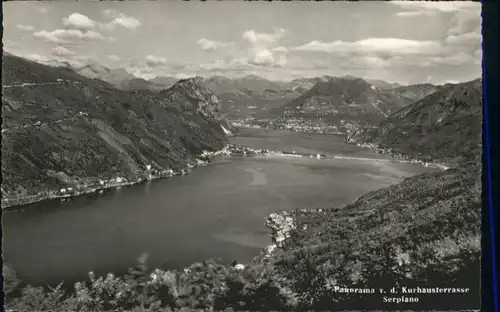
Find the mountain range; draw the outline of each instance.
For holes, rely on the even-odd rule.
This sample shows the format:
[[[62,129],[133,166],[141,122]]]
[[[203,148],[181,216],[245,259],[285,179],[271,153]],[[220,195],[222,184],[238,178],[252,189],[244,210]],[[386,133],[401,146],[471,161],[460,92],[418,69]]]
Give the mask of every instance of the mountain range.
[[[3,95],[2,166],[3,181],[2,188],[2,207],[34,201],[52,196],[61,189],[83,190],[117,178],[132,182],[146,178],[152,172],[161,173],[171,169],[177,171],[196,162],[196,157],[205,150],[216,150],[222,148],[226,141],[225,131],[221,123],[224,119],[220,111],[220,103],[215,95],[196,79],[181,80],[170,89],[160,93],[148,90],[125,91],[117,89],[104,81],[83,76],[68,68],[46,66],[14,56],[4,55],[2,70]]]
[[[83,65],[69,62],[52,60],[52,61],[43,62],[44,65],[55,67],[64,67],[70,69],[83,76],[93,79],[99,79],[109,83],[119,89],[127,91],[134,90],[162,90],[170,87],[180,79],[168,76],[162,77],[157,77],[147,80],[133,75],[123,68],[109,68],[100,64],[96,61],[90,61]]]
[[[356,86],[351,86],[345,81],[360,82],[360,78],[348,75],[338,78],[327,76],[308,78],[300,78],[289,81],[273,81],[254,75],[249,75],[238,78],[232,78],[217,75],[201,79],[207,87],[214,92],[221,102],[222,108],[231,119],[239,119],[251,116],[267,118],[270,112],[275,113],[300,97],[330,97],[332,101],[338,100],[341,94],[325,94],[324,90],[317,95],[313,93],[324,88],[325,83],[336,84],[335,88],[330,88],[332,92],[343,93],[342,88],[352,88],[344,92],[356,92]],[[111,69],[101,65],[95,61],[90,62],[82,66],[58,61],[48,65],[67,67],[84,76],[103,80],[122,90],[151,90],[158,91],[171,87],[178,79],[174,77],[160,76],[148,80],[134,76],[123,68]],[[415,101],[436,90],[435,86],[428,84],[409,86],[403,86],[399,84],[373,79],[365,79],[365,87],[370,86],[375,87],[380,96],[372,102],[375,106],[382,105],[379,115],[386,115],[391,112],[394,107],[403,105]],[[344,107],[340,111],[355,111],[360,109]],[[333,112],[340,107],[332,107]],[[342,119],[342,112],[337,119]],[[364,93],[374,93],[368,90]]]
[[[465,160],[480,159],[482,124],[481,118],[482,108],[482,87],[481,78],[465,83],[443,85],[435,92],[414,103],[395,112],[374,128],[361,130],[350,138],[350,141],[365,144],[373,144],[383,149],[391,149],[394,153],[407,155],[413,158],[451,163],[455,164]]]
[[[272,119],[267,125],[273,128],[301,131],[310,131],[314,129],[328,129],[335,133],[347,133],[352,129],[376,124],[392,113],[414,101],[404,96],[392,89],[380,89],[366,80],[355,77],[345,76],[347,77],[324,77],[316,82],[314,86],[282,107],[272,110],[271,115]]]
[[[333,125],[345,131],[344,122],[358,124],[372,124],[380,121],[394,111],[435,91],[437,87],[429,84],[405,86],[380,80],[363,79],[351,76],[338,77],[324,76],[309,78],[301,78],[290,81],[272,81],[252,75],[231,79],[223,76],[213,76],[204,80],[205,84],[216,94],[223,104],[223,109],[231,119],[244,119],[250,117],[257,119],[272,119],[270,123],[271,127],[280,128],[286,128],[287,119],[292,119],[300,124],[302,120],[315,121],[317,126]],[[263,125],[270,126],[266,121]]]
[[[417,101],[433,93],[439,89],[439,87],[431,84],[415,84],[417,85],[401,86],[393,88],[394,92],[398,93],[401,96],[413,102]]]
[[[191,265],[188,270],[149,273],[131,270],[149,290],[143,298],[134,283],[118,283],[113,276],[92,282],[92,292],[76,291],[73,297],[54,296],[55,291],[46,294],[41,290],[24,291],[17,301],[11,299],[9,304],[39,310],[53,302],[54,311],[73,311],[83,301],[105,303],[118,309],[117,298],[130,305],[130,311],[146,301],[174,309],[303,311],[387,309],[379,294],[339,293],[338,288],[344,286],[360,289],[403,287],[412,288],[468,288],[470,292],[457,294],[439,294],[441,301],[431,294],[419,294],[419,302],[410,304],[416,310],[476,310],[480,302],[481,210],[481,147],[482,95],[481,80],[435,87],[423,86],[382,89],[363,79],[348,77],[335,78],[321,77],[294,99],[284,105],[281,111],[306,116],[318,112],[332,115],[341,114],[366,125],[348,138],[350,142],[371,146],[427,161],[443,162],[451,168],[414,176],[392,186],[367,193],[351,204],[341,207],[297,210],[293,215],[294,228],[281,248],[257,258],[241,270],[207,261]],[[58,190],[96,184],[118,177],[133,181],[147,176],[149,165],[154,170],[180,169],[193,162],[202,151],[219,149],[225,142],[223,105],[204,78],[197,77],[178,81],[172,87],[160,91],[144,90],[122,91],[101,80],[82,76],[69,69],[45,66],[16,57],[3,55],[3,85],[2,174],[2,204],[17,204],[40,198]],[[242,92],[253,97],[268,92],[257,82]],[[225,93],[241,90],[241,86],[225,80]],[[100,311],[98,306],[88,311]]]

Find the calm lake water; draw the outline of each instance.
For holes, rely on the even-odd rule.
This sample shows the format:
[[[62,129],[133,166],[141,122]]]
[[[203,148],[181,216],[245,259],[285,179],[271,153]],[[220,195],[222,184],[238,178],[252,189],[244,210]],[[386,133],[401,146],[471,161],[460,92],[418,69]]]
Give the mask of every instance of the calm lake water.
[[[110,190],[101,195],[91,195],[74,199],[68,202],[50,201],[24,206],[22,210],[3,212],[3,260],[11,264],[21,279],[34,284],[64,281],[69,282],[85,279],[90,270],[102,275],[110,271],[121,275],[143,251],[149,253],[149,266],[162,268],[183,267],[191,263],[209,258],[220,259],[226,262],[247,262],[259,253],[262,247],[270,243],[269,231],[264,223],[268,213],[295,208],[336,207],[350,203],[363,194],[398,182],[407,177],[431,170],[417,165],[371,160],[333,159],[323,160],[287,157],[259,157],[251,158],[227,157],[210,165],[193,170],[189,175],[154,181],[117,190]],[[256,148],[268,148],[280,150],[360,157],[382,158],[381,156],[344,143],[343,137],[255,130],[245,130],[232,139],[233,143],[243,144]]]

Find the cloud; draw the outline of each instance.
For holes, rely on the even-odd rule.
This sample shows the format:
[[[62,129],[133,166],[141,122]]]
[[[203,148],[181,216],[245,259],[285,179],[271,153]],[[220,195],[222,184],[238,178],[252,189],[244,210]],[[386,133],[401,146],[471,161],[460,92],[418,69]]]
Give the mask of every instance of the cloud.
[[[197,42],[201,47],[202,49],[207,51],[212,50],[216,50],[220,48],[223,48],[231,46],[234,43],[230,42],[223,42],[205,39],[206,38],[203,38],[197,41]]]
[[[444,49],[438,42],[432,41],[423,41],[395,38],[369,38],[353,42],[347,42],[338,40],[331,42],[324,42],[316,40],[294,48],[295,51],[319,52],[336,53],[377,53],[400,54],[432,54],[440,52]]]
[[[61,46],[58,46],[52,49],[52,54],[56,56],[66,57],[67,56],[71,56],[76,54],[75,52],[70,50],[66,48]]]
[[[54,43],[69,43],[71,40],[100,41],[106,40],[105,39],[102,34],[94,31],[89,31],[83,32],[77,29],[57,29],[50,32],[44,30],[33,33],[34,37],[48,41]]]
[[[43,39],[50,42],[59,44],[64,43],[70,43],[72,40],[103,41],[107,39],[100,33],[94,30],[97,27],[101,29],[110,30],[114,29],[118,25],[132,30],[137,28],[140,24],[140,22],[134,18],[126,16],[120,13],[110,10],[106,10],[107,14],[113,14],[113,19],[109,22],[105,23],[97,22],[82,14],[75,12],[62,19],[62,23],[65,29],[57,29],[53,31],[46,31],[44,30],[36,32],[33,34],[36,38]],[[110,36],[107,40],[111,41],[115,41],[117,40]]]
[[[253,30],[249,30],[245,31],[242,35],[242,37],[251,43],[255,45],[266,45],[274,43],[285,36],[286,35],[286,31],[285,30],[281,28],[277,28],[273,33],[259,33]]]
[[[481,32],[481,18],[479,10],[469,10],[467,11],[461,11],[457,12],[450,18],[446,34],[445,43],[451,46],[461,46],[480,47],[482,37]]]
[[[474,64],[479,65],[483,64],[482,63],[483,56],[483,52],[482,49],[477,49],[479,50],[476,50],[473,57],[474,59]]]
[[[417,17],[427,15],[433,15],[434,12],[430,11],[409,11],[405,12],[399,12],[395,14],[396,16],[405,17]]]
[[[288,60],[286,54],[281,54],[276,56],[269,50],[265,49],[261,49],[256,51],[252,57],[247,60],[248,64],[267,67],[283,67],[287,64]]]
[[[445,40],[446,43],[452,45],[477,45],[481,43],[482,37],[480,33],[476,32],[468,32],[470,33],[466,33],[458,35],[452,35],[448,36]]]
[[[372,56],[364,56],[366,57],[362,57],[354,58],[355,61],[357,61],[363,65],[363,66],[374,69],[382,69],[389,68],[391,65],[391,61],[389,60],[378,57]]]
[[[303,69],[330,69],[333,67],[331,63],[326,60],[316,60],[312,62],[306,63],[301,59],[300,58],[300,63],[304,64],[302,66]],[[300,69],[300,67],[295,67],[296,69]]]
[[[85,15],[78,13],[73,13],[67,17],[65,17],[62,19],[64,27],[71,28],[85,30],[90,30],[95,28],[97,23]]]
[[[286,63],[287,65],[288,60],[286,55],[282,54],[283,55],[279,55],[278,59],[275,62],[274,66],[277,67],[285,67]]]
[[[34,10],[40,13],[44,14],[49,12],[48,8],[42,6],[41,2],[35,1],[21,1],[23,2],[18,2],[19,4],[24,6],[32,10]]]
[[[201,75],[202,72],[206,75],[220,74],[227,75],[225,74],[248,73],[258,71],[263,71],[267,72],[283,68],[287,62],[286,55],[274,56],[271,57],[268,53],[263,53],[256,58],[240,57],[228,58],[224,60],[222,59],[218,59],[208,63],[202,64],[198,66],[193,66],[189,68],[179,69],[170,68],[174,70],[181,70],[185,73],[189,73],[193,75]]]
[[[145,68],[130,67],[125,69],[127,70],[127,72],[139,78],[148,79],[154,78],[156,76],[153,72],[151,68],[143,67]]]
[[[257,68],[257,66],[251,63],[247,57],[232,57],[234,58],[218,59],[208,63],[201,64],[198,66],[187,68],[193,75],[200,72],[211,73],[218,73],[239,72],[251,70]]]
[[[104,15],[112,19],[110,22],[102,24],[102,27],[107,29],[112,30],[117,26],[121,26],[130,30],[134,30],[141,26],[141,22],[137,19],[133,17],[128,16],[124,14],[111,9],[107,9],[103,11]]]
[[[403,62],[403,58],[399,56],[391,57],[386,58],[378,56],[341,56],[330,59],[329,62],[322,61],[320,66],[316,65],[309,68],[325,69],[330,68],[338,68],[351,71],[354,70],[362,70],[366,71],[381,70],[392,70],[402,65],[405,66],[407,65]]]
[[[167,76],[172,76],[180,79],[192,77],[197,75],[196,71],[190,72],[177,72],[169,68],[155,68],[136,66],[130,66],[126,68],[126,71],[135,76],[144,79],[149,80],[156,77]]]
[[[198,68],[190,64],[176,63],[170,63],[163,57],[148,55],[146,58],[146,62],[139,60],[128,60],[128,65],[123,66],[131,75],[148,80],[160,76],[167,76],[182,77],[186,78],[198,75],[201,69],[201,66]],[[219,66],[224,66],[223,64],[219,64]],[[213,67],[216,66],[214,61]]]
[[[19,24],[15,26],[18,27],[16,28],[26,31],[33,31],[35,28],[34,27],[30,25],[25,25]]]
[[[112,9],[105,9],[102,13],[104,16],[112,18],[116,16],[119,13]]]
[[[446,13],[450,13],[473,9],[480,9],[481,7],[480,2],[464,1],[390,1],[389,3],[396,5],[404,9],[410,10],[413,12],[428,12],[432,13],[437,12]]]
[[[62,47],[57,47],[52,50],[52,54],[47,55],[23,53],[23,52],[17,54],[18,56],[46,65],[59,67],[61,66],[65,67],[70,66],[74,68],[80,68],[89,64],[98,64],[98,62],[90,57],[89,56],[79,55]],[[56,53],[61,52],[63,53]]]
[[[30,54],[32,55],[27,55],[24,57],[30,60],[35,62],[42,63],[50,61],[50,59],[45,56],[38,54]]]
[[[463,33],[475,31],[480,33],[481,25],[481,20],[480,11],[475,12],[473,11],[465,11],[463,12],[459,12],[453,15],[454,16],[450,19],[449,26],[447,33],[450,35],[463,34]]]
[[[140,21],[132,17],[126,16],[122,14],[120,16],[115,18],[111,23],[114,24],[122,26],[131,30],[134,30],[141,25]]]
[[[428,62],[430,66],[443,65],[457,66],[461,66],[473,63],[474,59],[473,55],[463,52],[459,52],[450,55],[433,57]]]
[[[112,61],[117,62],[121,60],[122,59],[118,56],[114,55],[108,55],[107,57]]]
[[[327,43],[316,41],[299,47],[298,51],[319,52],[326,53],[311,53],[289,54],[288,66],[286,68],[303,71],[316,70],[340,70],[353,73],[360,72],[371,75],[380,80],[384,75],[393,77],[397,73],[404,75],[411,72],[436,71],[443,70],[443,67],[448,68],[454,67],[458,69],[480,63],[479,49],[478,51],[473,44],[464,46],[468,35],[464,38],[464,45],[459,46],[457,41],[453,41],[454,45],[444,42],[430,42],[426,43],[409,41],[363,40],[356,42],[344,42],[338,41],[331,43]]]
[[[401,17],[413,17],[430,16],[435,17],[439,14],[466,14],[475,13],[478,17],[480,14],[481,6],[480,2],[464,1],[390,1],[389,3],[393,4],[404,10],[404,11],[396,13],[395,15]]]
[[[12,40],[4,39],[3,44],[4,49],[14,49],[19,48],[22,46],[19,43],[11,41]]]
[[[278,46],[280,47],[273,48],[272,51],[275,52],[280,52],[287,53],[288,51],[288,49],[287,48],[283,46]]]
[[[416,54],[412,55],[397,55],[386,58],[372,56],[346,57],[340,65],[342,67],[360,69],[366,68],[371,70],[375,69],[380,70],[386,70],[390,71],[399,70],[406,71],[418,68],[424,68],[428,71],[431,68],[438,70],[443,68],[443,66],[450,67],[456,67],[458,68],[474,64],[475,58],[474,54],[461,51],[438,55],[420,55]]]
[[[408,69],[409,67],[418,68],[424,68],[427,72],[431,68],[438,70],[442,70],[443,66],[450,67],[458,67],[458,68],[475,64],[475,62],[477,59],[473,52],[469,53],[462,51],[461,51],[439,56],[426,57],[424,56],[412,56],[409,58],[404,58],[399,62],[394,62],[393,60],[392,68],[396,68],[393,66],[399,66],[399,68]]]
[[[200,64],[200,68],[204,70],[210,71],[217,70],[222,70],[227,68],[228,66],[228,64],[223,60],[216,60],[212,62],[205,64]]]
[[[76,55],[72,57],[71,58],[69,61],[72,65],[74,67],[82,67],[88,65],[100,64],[99,63],[99,62],[92,58],[92,57],[84,55]]]
[[[262,50],[257,50],[254,57],[251,61],[255,64],[260,65],[271,64],[274,62],[274,58],[272,53],[270,50],[264,49],[260,49]]]
[[[287,62],[287,58],[286,54],[288,50],[282,46],[277,46],[280,39],[282,39],[287,33],[285,29],[281,28],[275,28],[273,33],[260,33],[253,30],[247,30],[242,34],[242,38],[246,40],[251,46],[248,50],[248,56],[247,63],[249,64],[266,67],[283,67]],[[276,57],[275,52],[281,53]]]
[[[415,54],[398,54],[403,57],[403,61],[397,61],[391,60],[391,67],[398,66],[401,68],[407,68],[411,66],[414,68],[420,68],[427,71],[431,68],[438,70],[444,67],[461,67],[481,64],[481,58],[478,54],[481,49],[481,3],[468,1],[445,1],[441,2],[421,1],[393,1],[389,2],[397,5],[405,11],[397,13],[398,16],[411,16],[434,15],[448,24],[439,41],[440,48],[435,44],[432,48],[430,45],[426,48],[422,47],[425,53]],[[420,52],[422,49],[415,49]],[[392,55],[397,55],[397,51]]]
[[[172,63],[168,65],[168,70],[191,70],[195,67],[193,65],[184,63],[185,64],[180,63],[172,64]]]
[[[406,55],[385,56],[373,55],[351,55],[311,54],[290,54],[287,64],[284,68],[293,71],[317,71],[326,72],[331,76],[335,70],[341,73],[367,72],[370,71],[374,73],[394,73],[402,69],[408,71],[430,57],[428,56]],[[378,79],[382,79],[380,76]]]
[[[474,57],[477,59],[482,59],[483,57],[483,51],[480,47],[480,49],[477,49],[474,53]]]
[[[148,55],[145,59],[147,65],[151,67],[155,67],[167,64],[167,60],[163,57],[156,56],[152,55]]]
[[[448,20],[448,27],[445,31],[441,44],[445,47],[440,56],[455,55],[466,47],[474,49],[481,44],[481,2],[463,1],[391,1],[390,3],[395,5],[404,10],[395,14],[399,16],[411,16],[434,15],[445,21]]]

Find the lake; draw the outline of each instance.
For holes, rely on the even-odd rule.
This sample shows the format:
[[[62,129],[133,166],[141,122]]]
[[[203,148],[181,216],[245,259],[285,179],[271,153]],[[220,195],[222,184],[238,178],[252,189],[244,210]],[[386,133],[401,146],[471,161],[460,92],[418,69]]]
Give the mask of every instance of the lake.
[[[243,144],[251,147],[367,158],[373,159],[320,159],[269,156],[249,157],[226,157],[207,166],[194,169],[189,175],[153,181],[138,185],[77,198],[67,202],[52,200],[29,205],[3,213],[3,260],[11,264],[21,279],[32,284],[68,282],[85,279],[88,272],[121,274],[132,265],[141,253],[148,252],[150,267],[169,268],[181,268],[191,263],[211,258],[218,259],[228,263],[234,260],[243,263],[250,261],[265,246],[271,243],[270,232],[265,226],[265,220],[269,213],[285,209],[338,207],[352,202],[364,193],[394,184],[409,176],[433,170],[416,164],[404,164],[376,160],[384,157],[344,143],[343,137],[315,134],[289,133],[247,128],[231,139],[232,143]]]

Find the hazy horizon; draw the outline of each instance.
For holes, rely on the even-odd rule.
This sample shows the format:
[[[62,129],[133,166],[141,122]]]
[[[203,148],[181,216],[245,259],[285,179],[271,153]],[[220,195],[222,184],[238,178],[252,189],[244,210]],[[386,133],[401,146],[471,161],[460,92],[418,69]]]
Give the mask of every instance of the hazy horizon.
[[[67,61],[79,67],[94,62],[109,68],[122,68],[139,78],[150,79],[154,77],[171,76],[177,78],[222,76],[232,78],[254,75],[274,81],[288,81],[293,79],[325,76],[340,77],[348,75],[368,79],[376,79],[404,85],[424,83],[440,84],[470,81],[481,77],[481,4],[477,2],[229,2],[149,2],[8,2],[4,3],[4,48],[11,53],[34,61],[55,63]]]

